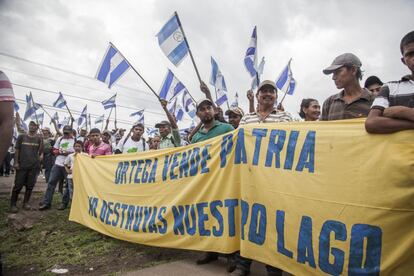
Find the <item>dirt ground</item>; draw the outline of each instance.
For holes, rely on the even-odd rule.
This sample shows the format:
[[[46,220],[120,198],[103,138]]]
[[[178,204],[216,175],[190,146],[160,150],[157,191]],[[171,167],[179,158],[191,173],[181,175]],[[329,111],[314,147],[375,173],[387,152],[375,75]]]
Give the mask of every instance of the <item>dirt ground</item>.
[[[55,208],[60,204],[61,196],[57,191],[54,197],[53,208],[47,211],[39,212],[37,208],[46,186],[40,174],[31,202],[33,210],[29,211],[20,210],[18,214],[12,215],[8,213],[9,204],[10,188],[13,182],[13,177],[0,177],[0,251],[3,264],[3,275],[54,275],[51,270],[57,268],[62,268],[70,270],[66,275],[78,275],[82,274],[95,275],[119,275],[124,272],[137,270],[169,262],[185,259],[195,259],[201,256],[199,252],[152,247],[120,241],[103,235],[76,223],[68,221],[69,210],[59,211]],[[24,193],[21,193],[19,205]]]

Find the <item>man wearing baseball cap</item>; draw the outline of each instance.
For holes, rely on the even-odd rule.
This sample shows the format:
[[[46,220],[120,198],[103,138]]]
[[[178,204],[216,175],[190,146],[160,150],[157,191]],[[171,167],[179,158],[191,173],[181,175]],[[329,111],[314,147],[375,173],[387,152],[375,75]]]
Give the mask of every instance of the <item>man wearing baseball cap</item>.
[[[215,112],[213,104],[211,100],[207,99],[203,99],[197,103],[196,107],[197,115],[200,119],[203,125],[194,135],[191,140],[191,143],[195,143],[209,139],[220,135],[228,132],[234,130],[234,127],[227,123],[220,122],[215,119]]]
[[[174,117],[168,110],[167,105],[169,103],[165,100],[160,99],[160,102],[163,109],[167,116],[168,120],[168,121],[165,120],[160,122],[155,125],[155,127],[159,129],[160,137],[160,142],[158,148],[161,149],[179,147],[181,144],[181,140],[180,133],[178,127],[178,126]]]
[[[244,115],[239,125],[261,123],[271,123],[288,122],[292,121],[291,115],[287,112],[275,109],[275,104],[277,100],[277,89],[274,82],[270,80],[266,80],[261,82],[259,86],[257,91],[256,96],[258,103],[258,107],[256,111],[248,114]],[[245,258],[240,255],[240,252],[237,252],[235,256],[236,264],[236,269],[232,272],[231,276],[244,276],[250,274],[250,268],[252,261],[251,259]],[[282,270],[271,266],[266,264],[267,275],[282,275]]]
[[[243,116],[244,116],[244,113],[242,109],[238,107],[233,107],[225,112],[225,115],[227,115],[229,119],[229,123],[236,129],[237,129]]]
[[[374,97],[369,90],[361,88],[359,81],[362,79],[362,73],[361,68],[362,64],[359,58],[355,55],[351,53],[345,53],[335,58],[331,65],[323,70],[323,73],[327,75],[331,74],[337,88],[342,90],[338,93],[331,96],[327,99],[325,101],[322,108],[322,115],[321,120],[337,120],[367,117]]]

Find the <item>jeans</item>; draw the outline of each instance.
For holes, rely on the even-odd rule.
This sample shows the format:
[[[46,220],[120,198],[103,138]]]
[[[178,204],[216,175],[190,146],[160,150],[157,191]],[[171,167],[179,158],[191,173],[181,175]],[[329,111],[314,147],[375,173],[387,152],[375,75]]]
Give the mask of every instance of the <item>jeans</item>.
[[[23,203],[27,203],[30,199],[32,191],[35,185],[37,178],[39,169],[40,168],[36,167],[34,168],[24,169],[20,169],[16,170],[16,174],[13,188],[11,198],[11,206],[16,206],[16,205],[18,198],[20,192],[24,186],[26,187],[25,192]]]
[[[66,178],[67,174],[65,169],[63,166],[59,166],[55,164],[52,168],[50,174],[48,185],[45,195],[44,194],[43,204],[49,207],[50,207],[53,199],[53,195],[56,187],[59,181]],[[68,194],[67,193],[67,198],[65,198],[65,194],[62,199],[62,203],[64,204],[69,202]]]
[[[241,256],[239,250],[235,255],[236,264],[236,268],[240,269],[244,271],[250,272],[250,268],[252,261],[251,259],[245,258]],[[282,270],[279,269],[275,267],[269,266],[271,265],[266,265],[266,269],[268,273],[271,273],[278,274],[282,275]]]
[[[45,174],[46,183],[50,182],[49,181],[51,170],[53,166],[54,160],[55,162],[55,157],[53,155],[49,154],[48,154],[44,156],[43,165],[44,170],[45,168],[44,176]]]
[[[67,189],[65,189],[63,195],[62,204],[66,207],[68,206],[70,201],[72,200],[73,194],[73,179],[71,178],[67,178]]]

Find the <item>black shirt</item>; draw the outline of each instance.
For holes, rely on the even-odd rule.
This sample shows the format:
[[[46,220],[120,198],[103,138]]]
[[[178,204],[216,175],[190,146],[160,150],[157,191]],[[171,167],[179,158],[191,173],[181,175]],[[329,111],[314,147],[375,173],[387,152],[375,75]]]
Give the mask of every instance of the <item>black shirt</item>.
[[[20,168],[25,169],[40,167],[39,152],[41,152],[42,144],[42,139],[38,136],[30,136],[26,134],[23,134],[18,136],[15,147],[16,150],[19,150],[19,158],[18,162],[20,166]]]

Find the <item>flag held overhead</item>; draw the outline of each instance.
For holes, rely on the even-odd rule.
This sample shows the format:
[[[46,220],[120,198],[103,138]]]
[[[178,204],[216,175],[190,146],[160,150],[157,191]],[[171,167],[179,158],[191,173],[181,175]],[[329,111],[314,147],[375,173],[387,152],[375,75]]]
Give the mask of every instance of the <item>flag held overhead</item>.
[[[131,67],[127,61],[119,51],[110,43],[106,52],[99,68],[96,75],[96,79],[107,84],[109,88]]]
[[[67,103],[66,102],[66,101],[63,96],[61,92],[59,92],[59,95],[57,99],[53,104],[53,106],[57,108],[61,108],[65,107]]]
[[[186,90],[185,86],[175,77],[171,70],[168,69],[167,74],[161,87],[159,94],[160,99],[163,99],[169,101],[173,98],[175,97],[182,92]]]
[[[171,62],[177,67],[187,55],[189,51],[189,48],[181,28],[180,23],[176,14],[174,14],[162,28],[157,35],[156,35],[158,39],[158,43],[164,53]]]
[[[257,40],[256,25],[253,30],[250,42],[245,56],[244,61],[245,66],[251,77],[255,77],[257,72],[256,70],[257,66],[256,67],[257,61]]]
[[[115,104],[116,99],[116,95],[118,94],[116,94],[114,95],[108,99],[103,101],[102,100],[102,104],[105,110],[111,108],[116,107],[116,102]]]

